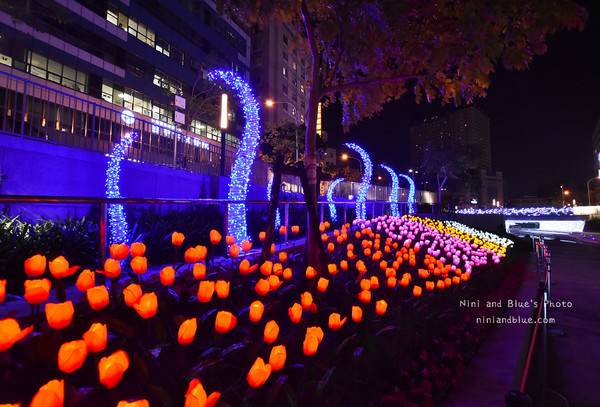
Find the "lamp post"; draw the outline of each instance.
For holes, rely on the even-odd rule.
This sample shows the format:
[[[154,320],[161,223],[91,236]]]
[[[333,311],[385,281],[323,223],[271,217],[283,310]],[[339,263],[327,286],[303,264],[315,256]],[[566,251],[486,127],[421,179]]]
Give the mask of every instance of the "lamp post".
[[[226,156],[226,131],[228,124],[228,115],[227,117],[228,109],[228,99],[227,94],[222,94],[221,101],[221,113],[220,117],[221,139],[221,149],[220,172],[220,176],[225,176]]]
[[[590,189],[590,182],[594,180],[600,180],[600,175],[596,176],[598,177],[591,178],[591,179],[587,181],[587,188],[588,202],[588,206],[591,206]]]
[[[265,103],[267,107],[272,107],[276,104],[287,104],[291,105],[294,109],[295,115],[295,122],[296,126],[295,129],[295,161],[298,162],[299,160],[299,155],[298,134],[298,130],[299,122],[298,120],[299,112],[296,106],[293,102],[283,101],[274,101],[271,99],[266,99]]]
[[[358,161],[361,175],[362,177],[363,171],[362,166],[362,162],[360,159],[353,157],[349,156],[349,155],[344,153],[341,157],[344,160],[353,159],[357,161]]]

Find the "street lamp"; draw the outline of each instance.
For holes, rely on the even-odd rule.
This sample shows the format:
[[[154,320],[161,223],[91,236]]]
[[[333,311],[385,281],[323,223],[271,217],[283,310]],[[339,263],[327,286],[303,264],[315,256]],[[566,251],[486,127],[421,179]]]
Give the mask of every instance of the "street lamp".
[[[562,207],[564,207],[564,186],[562,184],[560,185],[561,191]]]
[[[353,159],[357,161],[358,161],[361,175],[362,177],[363,171],[362,166],[362,162],[360,159],[353,157],[349,156],[349,155],[344,153],[341,157],[344,160]]]
[[[285,101],[274,101],[271,99],[266,99],[265,103],[267,107],[272,107],[276,104],[288,104],[292,106],[294,108],[296,125],[295,130],[295,161],[298,162],[299,160],[298,131],[299,123],[298,119],[299,113],[299,112],[295,104],[291,102]]]
[[[591,178],[591,179],[587,181],[587,188],[588,202],[588,206],[591,206],[590,191],[590,182],[594,180],[600,180],[600,175],[596,176],[598,177]]]

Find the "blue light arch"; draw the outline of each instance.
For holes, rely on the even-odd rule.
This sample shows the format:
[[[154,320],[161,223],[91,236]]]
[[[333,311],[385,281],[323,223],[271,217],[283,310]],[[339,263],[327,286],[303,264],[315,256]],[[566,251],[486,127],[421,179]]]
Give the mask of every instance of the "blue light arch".
[[[335,204],[331,203],[332,201],[333,203],[333,194],[334,190],[339,184],[345,180],[345,178],[341,178],[334,180],[330,185],[327,191],[326,196],[328,202],[330,202],[329,204],[328,203],[330,213],[330,217],[332,221],[337,221],[337,212],[335,206]]]
[[[361,157],[363,163],[364,171],[356,200],[356,219],[366,219],[366,198],[372,175],[372,163],[367,152],[359,146],[354,143],[345,143],[343,145],[356,151]]]
[[[414,199],[415,195],[415,185],[413,179],[407,175],[403,174],[398,175],[404,178],[409,182],[410,186],[408,200],[409,214],[413,215],[414,214],[416,213],[416,207]]]
[[[390,200],[391,204],[390,203],[391,213],[393,217],[399,217],[398,200],[399,180],[397,175],[391,168],[386,165],[380,164],[380,167],[386,170],[389,174],[392,180],[392,184],[390,196]]]
[[[271,175],[267,184],[266,193],[267,191],[267,201],[269,201],[270,203],[274,179],[274,174],[270,171],[269,171]],[[281,218],[279,208],[276,209],[275,228],[279,228],[281,224]]]
[[[244,117],[246,121],[242,138],[236,157],[230,179],[228,201],[244,201],[247,196],[252,166],[260,139],[259,106],[251,88],[241,77],[232,71],[215,70],[208,73],[207,77],[212,81],[222,80],[232,89],[236,92],[241,101]],[[228,235],[234,236],[237,243],[250,239],[247,232],[246,208],[244,203],[229,203],[228,208]]]

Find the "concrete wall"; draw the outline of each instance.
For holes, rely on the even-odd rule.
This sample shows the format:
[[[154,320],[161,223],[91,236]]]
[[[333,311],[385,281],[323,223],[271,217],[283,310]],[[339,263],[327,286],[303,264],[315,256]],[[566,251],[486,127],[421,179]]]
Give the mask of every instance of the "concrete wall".
[[[104,197],[107,165],[109,158],[102,154],[85,150],[53,144],[39,140],[33,140],[0,134],[0,174],[3,180],[0,184],[0,193],[4,195],[36,195],[59,196]],[[163,198],[168,199],[227,198],[229,178],[216,177],[150,164],[123,160],[121,164],[121,175],[120,192],[123,197],[134,198]],[[81,217],[89,211],[91,205],[10,204],[9,215],[14,216],[21,213],[25,221],[34,221],[43,217],[49,218],[68,216]],[[264,188],[250,188],[248,199],[264,200],[266,196]]]

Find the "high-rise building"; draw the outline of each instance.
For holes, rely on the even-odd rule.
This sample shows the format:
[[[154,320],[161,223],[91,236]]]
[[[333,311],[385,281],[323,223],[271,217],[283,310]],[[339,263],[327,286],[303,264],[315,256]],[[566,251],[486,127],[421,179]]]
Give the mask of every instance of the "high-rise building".
[[[274,102],[272,106],[268,107],[263,104],[263,125],[267,123],[274,125],[287,121],[299,124],[305,123],[308,106],[308,91],[306,87],[308,61],[304,57],[294,42],[296,34],[292,24],[271,21],[261,30],[256,30],[252,36],[251,71],[251,81],[258,99],[264,104],[268,99]]]
[[[592,135],[592,143],[594,167],[595,171],[594,174],[600,177],[600,122],[599,120],[596,126]]]
[[[121,126],[118,113],[126,109],[131,110],[140,122],[143,160],[214,174],[219,162],[221,133],[217,116],[197,114],[205,110],[195,100],[199,90],[206,86],[206,75],[209,69],[222,68],[233,70],[248,81],[250,70],[250,37],[232,21],[219,15],[214,4],[208,0],[104,0],[32,0],[0,2],[0,118],[0,130],[8,134],[12,133],[60,143],[87,147],[106,154],[119,139]],[[233,149],[238,146],[241,126],[230,125],[226,134],[230,162]],[[242,115],[231,109],[229,119],[232,124],[243,123]]]
[[[481,179],[482,187],[481,191],[471,192],[462,198],[465,204],[482,205],[499,205],[504,204],[502,172],[492,172],[490,141],[490,124],[489,119],[480,109],[470,106],[442,116],[434,116],[414,125],[410,129],[411,159],[413,167],[420,167],[423,161],[424,152],[430,145],[440,149],[451,148],[464,152],[473,159],[477,160],[481,171]]]

